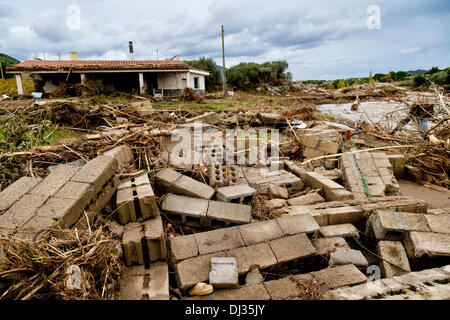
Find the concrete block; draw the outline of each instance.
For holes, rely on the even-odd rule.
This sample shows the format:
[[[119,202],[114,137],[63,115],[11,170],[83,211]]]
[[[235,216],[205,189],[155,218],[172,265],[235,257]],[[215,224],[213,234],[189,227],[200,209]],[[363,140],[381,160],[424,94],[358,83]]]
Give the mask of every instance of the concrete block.
[[[334,154],[338,153],[340,147],[339,144],[331,141],[324,140],[320,140],[317,149],[324,152],[326,154]]]
[[[222,251],[237,248],[245,245],[240,233],[237,227],[226,228],[220,229],[199,233],[194,234],[194,237],[201,255]]]
[[[121,224],[125,224],[131,221],[136,221],[137,219],[136,211],[134,203],[134,197],[132,188],[122,188],[117,190],[116,200],[116,204],[118,211],[119,220]]]
[[[401,240],[405,232],[410,231],[422,231],[426,232],[431,231],[427,223],[425,216],[421,214],[417,214],[401,212],[394,212],[381,210],[377,210],[376,217],[372,224],[374,234],[378,240]]]
[[[60,225],[61,227],[66,228],[70,227],[76,223],[82,215],[84,210],[87,203],[86,199],[83,198],[77,199],[50,198],[47,202],[36,211],[36,215],[42,217],[47,217],[52,219]]]
[[[162,210],[166,213],[170,215],[176,215],[180,216],[181,222],[188,225],[191,221],[196,224],[200,224],[205,223],[209,202],[208,200],[188,197],[169,194],[164,200],[162,204]]]
[[[209,177],[209,185],[214,188],[219,187],[223,187],[225,183],[224,178],[224,172],[225,167],[224,167],[220,164],[216,163],[218,164],[211,164],[208,169]]]
[[[361,252],[361,251],[348,248],[336,248],[336,250],[330,254],[329,267],[334,266],[352,264],[358,267],[368,267],[368,261]]]
[[[111,204],[111,208],[114,206],[112,205],[111,200],[117,189],[117,188],[119,181],[118,175],[114,175],[112,178],[105,183],[103,189],[99,192],[97,193],[97,197],[93,201],[93,203],[89,206],[88,210],[96,212],[101,212],[101,210],[109,203]]]
[[[53,195],[67,182],[81,169],[78,167],[70,166],[66,165],[62,165],[55,170],[51,173],[40,183],[33,188],[29,193],[29,194],[49,197]]]
[[[268,191],[271,198],[281,198],[286,199],[289,197],[288,190],[282,187],[277,186],[272,184],[269,184]]]
[[[90,201],[90,200],[94,198],[94,191],[90,184],[84,183],[73,182],[69,181],[54,195],[54,198],[70,199],[79,200],[86,206]]]
[[[146,249],[145,246],[143,254],[148,255],[150,263],[157,260],[166,260],[167,255],[163,225],[161,218],[162,217],[158,215],[157,217],[147,220],[142,223],[143,231],[144,241],[146,241]]]
[[[182,260],[194,257],[198,255],[198,249],[196,244],[194,235],[192,233],[191,235],[187,235],[170,238],[170,248],[171,260],[173,264],[174,264]]]
[[[295,215],[286,215],[276,219],[277,222],[285,235],[292,235],[300,233],[313,233],[319,230],[319,226],[314,218],[309,214],[299,214]]]
[[[333,289],[345,286],[349,286],[359,284],[367,281],[367,277],[353,265],[349,264],[350,265],[345,265],[323,269],[319,271],[310,273],[311,276],[319,281],[319,283],[323,284],[325,288]]]
[[[134,161],[133,154],[131,148],[127,145],[121,145],[103,153],[104,156],[107,156],[115,158],[117,162],[118,166],[118,170],[122,172],[128,169],[132,163],[133,159]]]
[[[432,232],[441,233],[450,233],[450,215],[448,214],[434,215],[430,215],[426,214],[428,215],[424,215],[428,224],[429,227]]]
[[[312,193],[297,197],[287,200],[288,205],[292,206],[303,205],[307,205],[325,202],[325,199],[316,192],[315,192],[313,193]]]
[[[328,255],[332,252],[336,251],[337,248],[350,248],[344,238],[340,237],[330,237],[328,238],[319,238],[312,241],[312,243],[315,248],[320,255]]]
[[[343,206],[345,207],[329,208],[321,210],[321,214],[328,216],[328,224],[331,225],[342,224],[347,223],[356,224],[360,223],[363,219],[364,210],[358,207],[352,206]]]
[[[157,263],[152,263],[149,269],[145,269],[144,266],[135,266],[126,268],[123,277],[120,278],[119,283],[120,289],[116,300],[169,300],[169,277],[168,266],[166,262],[155,262]]]
[[[245,204],[251,203],[256,195],[256,190],[252,188],[246,184],[239,184],[241,185],[236,185],[218,188],[216,195],[217,200],[225,202]]]
[[[94,192],[97,194],[101,191],[103,187],[113,176],[117,169],[118,165],[116,159],[112,157],[106,156],[98,156],[91,160],[84,165],[71,179],[71,181],[75,182],[90,183],[94,189]]]
[[[227,251],[227,256],[236,258],[238,271],[240,275],[244,274],[250,270],[253,265],[258,265],[259,269],[264,269],[273,266],[277,264],[277,260],[271,248],[268,243],[259,243],[253,245],[242,247],[237,248]]]
[[[211,270],[209,276],[209,284],[213,285],[216,288],[235,288],[239,287],[237,263],[235,257],[215,257],[211,259]]]
[[[37,177],[22,177],[17,180],[6,188],[0,193],[0,211],[7,210],[9,208],[23,196],[27,193],[44,179]]]
[[[135,264],[139,264],[140,265],[144,264],[144,258],[142,244],[142,239],[144,235],[142,229],[142,225],[137,222],[132,222],[125,225],[122,240],[122,245],[124,254],[125,264],[128,266]]]
[[[359,237],[357,229],[351,224],[347,223],[345,224],[331,225],[327,226],[323,226],[319,229],[320,233],[323,237],[343,237],[343,238],[355,236],[353,237]]]
[[[16,228],[20,228],[27,222],[34,217],[36,213],[38,208],[44,204],[47,199],[46,197],[34,195],[27,195],[29,194],[23,196],[7,210],[4,214],[0,215],[0,225],[4,228],[0,230],[0,232],[6,234],[10,234],[14,233]]]
[[[207,219],[210,221],[220,221],[225,222],[225,226],[227,226],[231,223],[236,224],[243,224],[251,222],[251,207],[247,205],[238,204],[234,203],[228,203],[220,201],[214,201],[210,200],[209,203],[207,213]]]
[[[136,187],[137,195],[136,197],[138,201],[141,214],[144,220],[153,217],[157,217],[159,214],[159,210],[156,202],[154,193],[149,182],[148,184],[144,184]],[[149,178],[145,175],[147,179]]]
[[[420,232],[412,231],[404,238],[403,243],[406,249],[409,258],[419,258],[424,255],[431,257],[442,256],[450,257],[450,234],[435,233],[429,232]]]
[[[314,158],[322,156],[326,155],[325,154],[325,152],[320,150],[314,149],[309,147],[305,147],[303,151],[303,156],[307,158]]]
[[[384,259],[380,261],[380,265],[382,273],[385,278],[390,278],[401,275],[405,274],[411,271],[408,258],[404,247],[402,243],[398,241],[379,241],[377,244],[377,254]],[[388,261],[393,263],[396,265],[401,267],[401,269],[387,262]]]
[[[209,278],[210,268],[210,262],[213,257],[221,257],[225,254],[222,252],[218,252],[211,254],[202,255],[195,257],[186,259],[176,264],[175,269],[175,273],[176,279],[178,286],[181,290],[186,290],[200,282],[207,282]]]
[[[313,278],[308,274],[302,274],[289,277],[285,277],[280,279],[268,281],[264,282],[264,286],[265,286],[272,300],[282,300],[299,297],[301,294],[299,286],[297,283],[297,281],[301,284],[305,282],[313,281]]]
[[[176,181],[181,178],[182,174],[178,173],[178,172],[171,169],[164,169],[154,176],[153,175],[154,184],[158,192],[162,194],[172,192],[174,192],[171,190]]]
[[[282,237],[284,234],[279,225],[275,219],[271,219],[263,222],[253,223],[237,226],[244,241],[245,245],[250,245],[254,244],[268,241]]]
[[[208,199],[207,200],[211,199],[215,192],[214,189],[207,185],[191,178],[183,175],[172,185],[172,189],[171,191],[176,194],[188,196],[196,198]]]
[[[276,258],[278,263],[282,263],[307,257],[318,254],[312,245],[306,234],[302,233],[291,236],[284,237],[279,239],[270,241],[269,243]]]
[[[286,206],[287,203],[286,200],[282,199],[272,199],[268,201],[267,200],[265,204],[268,208],[273,209],[278,209],[283,207]]]

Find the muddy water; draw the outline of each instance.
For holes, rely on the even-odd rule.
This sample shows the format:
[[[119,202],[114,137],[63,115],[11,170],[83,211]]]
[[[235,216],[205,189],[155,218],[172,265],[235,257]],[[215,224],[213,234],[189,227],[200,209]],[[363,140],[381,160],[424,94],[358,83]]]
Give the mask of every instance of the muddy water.
[[[435,190],[407,180],[399,180],[400,190],[401,195],[413,197],[424,200],[428,203],[430,209],[439,208],[450,208],[450,191],[446,192],[443,192]]]

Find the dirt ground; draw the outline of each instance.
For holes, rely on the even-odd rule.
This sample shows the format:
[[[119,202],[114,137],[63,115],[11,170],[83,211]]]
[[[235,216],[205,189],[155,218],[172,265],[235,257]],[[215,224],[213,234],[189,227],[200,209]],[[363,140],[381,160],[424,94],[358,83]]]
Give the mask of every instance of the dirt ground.
[[[442,208],[450,208],[450,191],[445,192],[436,190],[426,186],[418,184],[414,182],[406,180],[399,180],[400,190],[401,195],[413,197],[421,199],[425,201],[429,204],[429,209]]]

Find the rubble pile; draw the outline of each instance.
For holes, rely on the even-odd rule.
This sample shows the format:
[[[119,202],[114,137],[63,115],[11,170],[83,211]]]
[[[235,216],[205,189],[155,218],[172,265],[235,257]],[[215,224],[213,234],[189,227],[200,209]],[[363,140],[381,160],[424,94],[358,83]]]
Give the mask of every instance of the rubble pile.
[[[110,267],[108,276],[102,274],[101,279],[110,284],[106,294],[87,292],[83,297],[133,300],[206,299],[449,299],[450,257],[450,211],[445,208],[431,208],[426,201],[401,194],[399,179],[411,175],[405,155],[388,153],[382,148],[363,148],[365,143],[349,145],[350,130],[339,124],[332,129],[328,123],[317,126],[295,122],[295,129],[288,113],[264,110],[236,114],[212,112],[193,114],[179,110],[159,117],[173,118],[170,124],[156,128],[148,123],[133,122],[134,117],[151,117],[159,111],[141,102],[133,106],[139,116],[119,113],[113,128],[99,132],[86,134],[70,144],[35,147],[27,152],[36,159],[71,152],[70,161],[49,168],[44,179],[34,175],[21,177],[0,192],[0,278],[18,284],[15,272],[4,272],[14,262],[14,252],[7,247],[16,241],[38,246],[54,241],[55,231],[85,236],[106,228],[110,232],[89,241],[88,255],[104,243],[113,244],[117,261],[101,260]],[[278,138],[272,132],[267,140],[240,129],[241,123],[265,129],[280,128],[281,157],[277,157],[273,142]],[[234,147],[241,146],[236,152],[226,153],[229,141]],[[373,282],[369,276],[374,269],[379,270],[379,277]],[[86,263],[76,260],[71,263],[79,266],[83,275]],[[39,292],[39,288],[19,295],[29,297]],[[387,85],[376,89],[380,95],[391,87]],[[25,157],[24,153],[10,152],[9,157]],[[102,145],[101,152],[94,153],[89,149]]]

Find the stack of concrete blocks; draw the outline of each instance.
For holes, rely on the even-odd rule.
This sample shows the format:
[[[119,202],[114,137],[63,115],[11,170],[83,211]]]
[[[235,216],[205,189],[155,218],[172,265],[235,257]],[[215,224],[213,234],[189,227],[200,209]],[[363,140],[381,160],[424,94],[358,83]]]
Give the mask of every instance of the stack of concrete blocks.
[[[168,194],[162,204],[162,210],[171,220],[179,222],[184,225],[188,225],[196,227],[215,228],[220,228],[238,224],[245,224],[251,222],[251,208],[249,205],[245,205],[233,203],[228,203],[221,201],[208,200]]]
[[[450,215],[438,215],[422,214],[403,212],[396,212],[381,210],[377,210],[375,219],[372,222],[373,232],[377,240],[403,241],[409,259],[417,259],[423,256],[434,257],[450,257]]]
[[[299,138],[303,143],[303,156],[307,158],[314,158],[330,154],[336,154],[340,149],[342,145],[342,137],[341,133],[337,130],[322,130],[319,132],[313,132],[310,130],[305,131],[300,131]]]
[[[305,172],[303,182],[308,186],[314,189],[323,189],[324,196],[327,201],[352,200],[354,196],[352,192],[347,191],[344,187],[337,183],[316,172]]]
[[[187,300],[272,300],[301,299],[305,292],[298,284],[301,283],[306,285],[305,286],[317,284],[320,288],[320,294],[325,294],[333,290],[340,288],[352,288],[361,284],[367,282],[367,277],[352,264],[328,268],[316,272],[312,272],[305,274],[299,274],[274,280],[266,281],[262,283],[242,286],[236,289],[223,289],[214,291],[211,295],[191,297]]]
[[[0,223],[4,228],[0,232],[15,236],[22,239],[37,240],[57,224],[60,228],[68,228],[74,226],[78,228],[84,227],[86,223],[85,211],[92,211],[99,212],[111,199],[118,185],[118,179],[116,173],[119,165],[115,155],[109,156],[101,155],[89,161],[82,167],[63,165],[58,167],[44,179],[23,177],[7,188],[0,195],[2,209],[7,211],[0,215]]]
[[[116,200],[119,216],[119,220],[121,224],[125,224],[131,221],[136,221],[139,219],[143,219],[143,220],[159,216],[159,210],[155,200],[154,193],[147,174],[145,174],[121,183],[118,187]]]
[[[131,222],[125,225],[122,240],[122,244],[124,255],[125,264],[128,266],[145,264],[147,266],[152,262],[159,260],[166,260],[166,252],[165,239],[162,221],[160,214],[156,217],[142,222]]]
[[[324,294],[321,299],[326,300],[450,300],[450,264],[440,268],[426,269],[424,270],[372,281],[351,287],[334,289]]]
[[[277,266],[284,263],[309,259],[317,257],[317,253],[306,234],[312,234],[318,231],[319,227],[315,220],[309,215],[305,215],[287,216],[262,222],[246,224],[235,227],[225,228],[183,236],[174,237],[170,239],[170,252],[171,262],[175,270],[175,275],[180,288],[184,291],[199,282],[208,282],[209,276],[211,259],[215,257],[232,257],[236,258],[239,276],[247,273],[253,265],[258,265],[262,270]]]
[[[163,194],[168,193],[172,193],[186,196],[195,198],[206,199],[208,200],[212,198],[215,192],[213,188],[207,185],[196,180],[181,174],[171,169],[165,169],[156,174],[153,178],[154,184],[159,193]]]
[[[280,209],[282,212],[294,215],[307,213],[314,217],[320,226],[349,223],[355,225],[359,225],[364,222],[364,217],[372,213],[373,210],[394,210],[398,212],[407,212],[426,213],[428,206],[426,202],[420,199],[402,196],[389,196],[385,197],[379,197],[357,200],[346,200],[326,202],[320,202],[309,205],[300,205],[286,206]]]
[[[340,162],[340,166],[347,189],[353,193],[355,199],[363,199],[368,197],[367,193],[368,191],[370,197],[380,197],[398,194],[399,188],[398,182],[394,176],[392,166],[385,153],[379,152],[364,152],[362,153],[344,153],[341,157]],[[364,184],[363,179],[364,179],[366,186]]]

